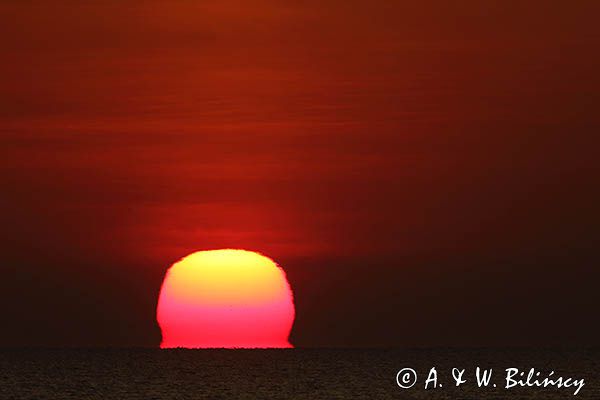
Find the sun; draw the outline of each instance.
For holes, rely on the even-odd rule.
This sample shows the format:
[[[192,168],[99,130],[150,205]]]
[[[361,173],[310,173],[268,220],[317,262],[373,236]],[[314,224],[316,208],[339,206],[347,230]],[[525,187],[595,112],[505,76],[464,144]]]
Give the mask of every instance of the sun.
[[[162,332],[161,348],[283,348],[292,347],[288,340],[295,316],[293,295],[284,271],[271,259],[256,252],[234,249],[197,251],[185,257],[171,266],[166,274],[161,288],[157,309],[157,320]]]

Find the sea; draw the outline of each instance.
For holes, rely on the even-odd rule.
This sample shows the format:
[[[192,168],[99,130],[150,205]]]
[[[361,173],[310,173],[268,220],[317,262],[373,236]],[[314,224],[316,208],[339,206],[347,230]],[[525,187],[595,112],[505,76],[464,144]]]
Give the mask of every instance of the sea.
[[[174,349],[166,350],[145,348],[35,349],[13,349],[0,349],[0,399],[303,399],[573,399],[600,399],[600,348],[594,348],[453,348],[373,349],[302,348],[286,349]],[[544,387],[543,378],[555,380]],[[583,383],[577,394],[575,384]],[[524,385],[515,383],[520,376]],[[507,373],[513,374],[507,383]],[[490,377],[485,385],[485,376]]]

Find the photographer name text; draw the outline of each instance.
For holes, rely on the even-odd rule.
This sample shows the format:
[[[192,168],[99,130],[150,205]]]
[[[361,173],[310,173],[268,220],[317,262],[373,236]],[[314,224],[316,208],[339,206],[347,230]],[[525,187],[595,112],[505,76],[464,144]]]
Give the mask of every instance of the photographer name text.
[[[554,371],[545,372],[531,368],[524,370],[517,368],[507,368],[499,371],[477,367],[470,371],[459,368],[452,368],[451,373],[452,379],[448,382],[449,386],[459,387],[463,385],[475,385],[479,388],[501,388],[509,390],[515,388],[556,389],[562,389],[570,391],[573,395],[577,395],[585,385],[584,378],[558,376]],[[436,367],[432,367],[420,380],[414,368],[402,368],[396,375],[396,383],[402,390],[420,386],[426,390],[443,388],[443,384]]]

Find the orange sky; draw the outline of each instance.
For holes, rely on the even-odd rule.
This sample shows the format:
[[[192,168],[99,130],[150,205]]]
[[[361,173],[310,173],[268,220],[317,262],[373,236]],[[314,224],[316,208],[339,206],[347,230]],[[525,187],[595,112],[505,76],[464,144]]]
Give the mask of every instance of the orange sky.
[[[0,156],[2,239],[10,259],[34,265],[42,258],[70,272],[91,258],[119,275],[116,264],[152,265],[157,277],[168,264],[193,250],[227,247],[255,249],[278,259],[320,258],[373,260],[396,269],[389,259],[427,254],[443,260],[462,254],[485,259],[551,256],[558,249],[589,249],[597,205],[593,181],[598,172],[597,151],[600,36],[597,27],[597,1],[562,2],[532,1],[481,2],[305,1],[112,1],[92,2],[23,0],[0,2]]]

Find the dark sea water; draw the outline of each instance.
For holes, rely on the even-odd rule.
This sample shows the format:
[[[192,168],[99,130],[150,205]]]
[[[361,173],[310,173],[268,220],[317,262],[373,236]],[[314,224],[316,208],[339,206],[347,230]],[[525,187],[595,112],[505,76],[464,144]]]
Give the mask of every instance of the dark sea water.
[[[570,399],[600,399],[600,349],[431,349],[293,349],[271,350],[174,350],[138,349],[0,349],[0,399]],[[506,368],[513,367],[528,372],[531,367],[541,372],[542,379],[554,369],[554,376],[583,378],[585,383],[578,395],[574,397],[574,388],[533,388],[505,389]],[[402,390],[396,382],[396,373],[407,366],[417,371],[418,380],[414,387]],[[497,387],[478,388],[474,378],[476,366],[493,369],[490,385],[495,382]],[[439,388],[424,390],[424,383],[432,366],[436,368]],[[464,377],[468,381],[457,388],[451,375],[452,368],[466,369]]]

